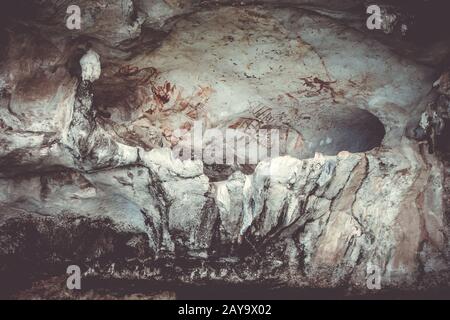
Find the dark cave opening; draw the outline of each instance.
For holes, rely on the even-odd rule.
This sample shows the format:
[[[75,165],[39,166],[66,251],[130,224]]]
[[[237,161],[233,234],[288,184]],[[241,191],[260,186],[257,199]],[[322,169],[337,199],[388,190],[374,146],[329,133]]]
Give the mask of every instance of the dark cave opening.
[[[381,146],[386,133],[383,123],[374,115],[366,110],[358,108],[348,108],[344,107],[341,109],[330,109],[329,114],[320,109],[320,124],[318,116],[311,112],[311,116],[307,123],[300,123],[294,128],[291,126],[275,126],[280,132],[279,154],[274,156],[291,156],[302,160],[312,158],[318,153],[328,156],[337,156],[340,152],[361,153],[368,152],[376,148]],[[235,162],[233,165],[226,164],[214,165],[204,164],[204,174],[209,177],[212,182],[227,180],[234,172],[240,171],[247,175],[253,174],[257,164]],[[301,142],[301,145],[297,144],[292,141]],[[259,161],[265,160],[267,158],[261,158]],[[317,127],[314,127],[316,121]],[[319,126],[323,124],[323,128]]]

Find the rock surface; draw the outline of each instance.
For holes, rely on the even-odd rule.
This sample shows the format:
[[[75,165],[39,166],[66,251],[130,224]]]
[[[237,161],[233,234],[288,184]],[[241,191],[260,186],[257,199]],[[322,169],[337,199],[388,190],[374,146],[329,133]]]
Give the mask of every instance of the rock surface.
[[[429,100],[447,95],[443,74],[439,88],[433,88],[437,70],[397,54],[383,43],[337,20],[345,9],[360,5],[361,1],[292,1],[274,9],[270,4],[229,6],[217,0],[217,5],[204,7],[198,1],[81,1],[83,28],[69,32],[63,25],[66,5],[44,0],[27,24],[13,22],[0,34],[4,48],[0,68],[0,278],[4,281],[25,275],[44,273],[78,263],[89,276],[166,281],[191,284],[218,282],[226,284],[260,284],[314,288],[344,288],[367,294],[368,269],[374,268],[380,272],[382,289],[412,289],[449,286],[449,232],[445,199],[445,167],[437,153],[429,154],[427,146],[407,137],[410,124],[417,126]],[[171,148],[181,145],[197,123],[210,130],[266,128],[282,130],[285,147],[279,157],[266,158],[250,168],[235,165],[209,166],[200,159],[182,160],[175,157]]]

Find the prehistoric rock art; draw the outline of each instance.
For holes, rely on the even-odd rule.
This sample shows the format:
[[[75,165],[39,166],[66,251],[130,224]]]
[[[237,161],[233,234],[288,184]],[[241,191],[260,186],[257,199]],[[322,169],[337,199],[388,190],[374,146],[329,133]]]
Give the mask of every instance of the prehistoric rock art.
[[[364,1],[290,1],[273,7],[274,1],[243,1],[242,6],[218,0],[213,6],[196,1],[79,1],[84,13],[81,30],[67,30],[64,21],[67,5],[48,0],[32,2],[28,11],[15,6],[16,20],[6,20],[1,32],[0,75],[0,278],[4,282],[19,277],[36,277],[77,263],[90,277],[200,284],[257,284],[304,288],[339,288],[369,294],[367,284],[368,268],[374,265],[379,272],[383,289],[423,289],[449,285],[448,198],[448,163],[442,160],[448,149],[449,88],[448,70],[439,77],[439,66],[424,63],[423,52],[401,56],[401,40],[373,36],[345,10],[363,5]],[[207,164],[199,156],[184,161],[171,152],[188,141],[195,126],[220,132],[236,128],[251,138],[256,129],[279,130],[281,142],[279,157],[259,158],[256,164]],[[215,147],[218,141],[204,136],[201,153]],[[434,57],[441,59],[442,42]]]

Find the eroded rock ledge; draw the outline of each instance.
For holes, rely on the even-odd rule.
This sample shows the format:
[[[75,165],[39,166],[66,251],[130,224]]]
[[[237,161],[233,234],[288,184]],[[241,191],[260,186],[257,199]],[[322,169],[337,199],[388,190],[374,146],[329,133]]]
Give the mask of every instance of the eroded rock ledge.
[[[302,8],[306,1],[290,2],[288,7],[219,5],[214,8],[188,2],[183,6],[167,1],[113,1],[102,8],[101,2],[83,4],[89,14],[86,27],[69,39],[64,28],[51,26],[61,15],[61,9],[48,0],[26,24],[13,23],[1,32],[5,46],[0,67],[0,278],[7,279],[57,270],[70,264],[80,264],[90,276],[196,283],[261,284],[300,287],[346,288],[366,293],[367,267],[374,266],[381,271],[383,288],[416,289],[449,285],[448,226],[444,200],[445,168],[438,150],[432,154],[417,132],[423,112],[428,112],[432,126],[433,114],[448,115],[442,106],[449,102],[445,73],[437,84],[437,70],[403,57],[380,42],[346,24],[354,17],[333,7]],[[221,130],[252,124],[285,130],[287,147],[281,157],[265,160],[250,169],[237,166],[206,167],[201,160],[182,161],[173,157],[170,149],[180,142],[172,132],[191,128],[195,122]],[[345,6],[360,5],[359,1],[346,1]]]

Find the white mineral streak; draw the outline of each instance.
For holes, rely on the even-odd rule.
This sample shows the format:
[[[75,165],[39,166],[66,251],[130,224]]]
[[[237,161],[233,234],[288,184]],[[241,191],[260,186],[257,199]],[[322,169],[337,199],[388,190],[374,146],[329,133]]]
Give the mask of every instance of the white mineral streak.
[[[101,74],[101,66],[100,57],[95,51],[91,50],[90,50],[81,58],[80,63],[82,71],[82,80],[85,81],[93,82],[99,79]]]

